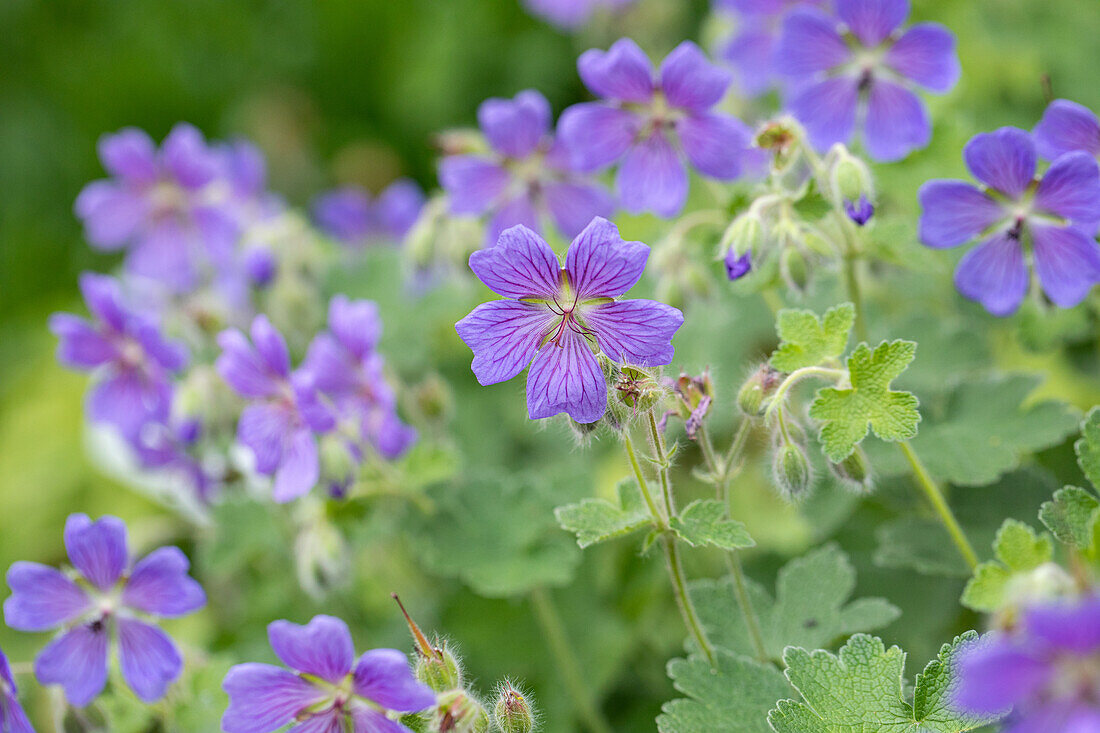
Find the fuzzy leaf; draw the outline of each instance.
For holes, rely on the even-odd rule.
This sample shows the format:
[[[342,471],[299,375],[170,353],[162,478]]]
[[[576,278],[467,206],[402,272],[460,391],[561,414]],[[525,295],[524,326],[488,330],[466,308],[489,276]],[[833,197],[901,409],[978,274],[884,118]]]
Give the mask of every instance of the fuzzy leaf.
[[[959,647],[978,637],[975,632],[968,632],[942,647],[939,654],[917,677],[912,703],[906,699],[903,681],[906,654],[897,645],[887,649],[880,639],[864,634],[854,635],[835,655],[823,650],[811,651],[789,646],[784,655],[788,679],[801,695],[804,701],[782,700],[769,714],[769,722],[776,733],[835,733],[841,731],[890,731],[894,733],[961,733],[988,724],[992,720],[957,714],[947,704],[947,691],[950,685],[954,657]]]
[[[829,459],[838,462],[849,456],[871,428],[880,439],[893,442],[906,440],[915,436],[920,418],[917,398],[909,392],[890,390],[890,383],[903,372],[915,356],[916,344],[911,341],[882,342],[873,351],[865,344],[860,344],[848,359],[851,388],[825,388],[820,390],[810,409],[810,416],[823,422],[819,436],[823,451]]]
[[[1048,536],[1037,534],[1030,526],[1016,520],[1009,519],[1004,522],[995,539],[993,547],[996,560],[980,564],[965,589],[961,601],[963,605],[975,610],[989,613],[999,610],[1005,603],[1005,593],[1014,576],[1026,573],[1051,560],[1053,556],[1053,544]]]
[[[1055,492],[1052,500],[1043,503],[1040,509],[1039,518],[1047,528],[1059,541],[1083,550],[1091,546],[1100,506],[1100,502],[1089,492],[1079,487],[1067,486]]]
[[[845,349],[855,320],[855,308],[850,302],[830,308],[820,320],[812,311],[788,309],[781,310],[777,317],[777,331],[782,341],[770,359],[771,365],[777,370],[790,373],[800,368],[819,365],[829,360],[840,358]]]
[[[618,504],[602,499],[588,498],[576,503],[558,507],[554,513],[561,527],[576,534],[578,544],[581,548],[629,534],[652,524],[652,519],[636,481],[631,478],[620,481],[616,488],[618,497]]]
[[[766,651],[771,658],[779,660],[786,645],[795,644],[813,648],[826,646],[835,640],[858,631],[869,631],[883,627],[897,618],[900,611],[882,598],[864,598],[848,602],[856,583],[856,574],[845,553],[835,545],[830,544],[791,561],[778,572],[775,600],[761,586],[750,579],[746,579],[746,590],[758,617]],[[747,654],[752,652],[749,636],[740,612],[732,580],[728,578],[719,581],[705,580],[692,583],[691,594],[702,621],[712,641],[719,646]]]
[[[1081,425],[1082,437],[1077,440],[1074,445],[1080,467],[1086,477],[1094,487],[1100,490],[1100,407],[1093,407],[1089,412]]]
[[[752,547],[756,544],[747,531],[743,523],[728,518],[725,503],[714,499],[694,501],[682,510],[679,517],[672,518],[671,528],[683,540],[694,547],[708,545],[729,550]]]
[[[782,674],[774,667],[719,648],[717,666],[713,669],[704,657],[694,655],[686,659],[672,659],[668,665],[668,673],[678,691],[687,696],[665,703],[657,720],[659,733],[766,733],[770,730],[767,721],[768,711],[778,699],[791,694],[790,686]]]

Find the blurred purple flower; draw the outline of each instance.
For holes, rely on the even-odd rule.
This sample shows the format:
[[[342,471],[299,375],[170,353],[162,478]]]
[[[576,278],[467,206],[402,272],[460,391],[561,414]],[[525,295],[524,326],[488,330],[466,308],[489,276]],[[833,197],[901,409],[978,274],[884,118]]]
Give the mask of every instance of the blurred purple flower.
[[[548,216],[565,236],[574,237],[595,217],[612,215],[615,201],[603,187],[576,173],[569,155],[551,135],[551,111],[548,101],[536,90],[519,92],[513,100],[493,98],[482,103],[478,111],[479,124],[491,148],[489,155],[462,154],[445,157],[439,164],[439,180],[449,197],[451,212],[457,214],[492,215],[486,234],[486,245],[493,245],[505,229],[520,224],[540,233],[542,220]]]
[[[742,93],[750,97],[756,97],[770,90],[781,80],[778,73],[775,49],[783,19],[789,11],[801,5],[825,5],[828,0],[721,0],[715,4],[722,9],[735,12],[738,16],[738,28],[729,41],[722,46],[720,56],[731,64],[736,71],[735,84]]]
[[[171,639],[156,626],[139,619],[149,617],[172,618],[190,614],[205,604],[206,598],[201,586],[188,575],[189,561],[177,547],[161,547],[132,564],[123,521],[108,515],[93,522],[86,514],[72,514],[65,523],[64,542],[77,577],[48,566],[30,562],[15,562],[6,575],[12,594],[3,602],[6,625],[24,631],[44,631],[60,628],[64,631],[46,646],[35,660],[35,675],[42,685],[61,684],[70,703],[80,708],[88,704],[105,688],[108,670],[108,651],[112,636],[116,637],[122,677],[140,699],[148,703],[160,699],[182,671],[182,657]]]
[[[858,201],[845,200],[844,205],[845,211],[850,219],[859,226],[863,226],[874,216],[874,206],[867,197],[866,195],[861,194]]]
[[[0,731],[7,733],[34,733],[34,729],[31,724],[18,700],[18,689],[7,659],[2,650],[0,650]]]
[[[724,261],[729,280],[734,281],[743,277],[749,273],[752,269],[751,256],[751,251],[739,256],[732,245],[727,252]]]
[[[599,9],[617,9],[632,4],[636,0],[523,0],[532,14],[538,16],[559,27],[570,30],[575,29],[587,23],[595,12]]]
[[[196,497],[203,502],[209,501],[220,483],[220,478],[212,474],[192,452],[202,433],[203,427],[197,419],[181,419],[161,423],[151,422],[145,425],[138,436],[130,443],[141,466],[146,469],[154,469],[181,477],[193,490]]]
[[[607,101],[577,104],[562,113],[558,134],[579,170],[595,171],[620,162],[616,180],[617,194],[623,207],[632,213],[651,211],[667,219],[682,211],[688,195],[688,174],[684,158],[703,175],[728,181],[740,176],[751,141],[750,128],[732,116],[712,111],[724,95],[731,82],[731,73],[710,63],[700,48],[686,40],[666,57],[656,75],[648,57],[635,42],[625,37],[614,43],[608,51],[588,50],[578,58],[578,71],[587,88]]]
[[[74,210],[84,224],[87,238],[93,246],[105,250],[127,249],[126,265],[128,272],[151,279],[176,292],[188,292],[198,285],[205,270],[232,267],[233,250],[242,232],[237,208],[224,183],[226,175],[225,156],[207,145],[200,131],[184,122],[174,126],[159,150],[146,133],[133,127],[101,138],[98,147],[100,159],[113,178],[91,182],[79,193]]]
[[[1018,128],[1007,127],[973,137],[963,151],[970,173],[983,184],[980,188],[959,180],[935,180],[925,183],[918,192],[922,211],[919,223],[919,237],[927,247],[950,248],[978,238],[984,240],[961,259],[955,273],[955,285],[965,297],[979,302],[993,315],[1007,316],[1016,310],[1024,298],[1030,282],[1025,246],[1030,244],[1031,256],[1041,286],[1051,301],[1063,309],[1077,305],[1100,278],[1100,249],[1092,236],[1100,219],[1100,169],[1092,155],[1078,151],[1059,156],[1042,176],[1036,180],[1037,152],[1031,136]]]
[[[313,218],[322,231],[345,244],[359,246],[375,240],[401,241],[416,221],[425,202],[424,194],[416,183],[409,179],[399,179],[391,184],[373,201],[366,190],[356,186],[348,186],[332,190],[317,197],[313,204]]]
[[[617,300],[641,278],[650,249],[640,242],[623,242],[614,224],[597,217],[571,242],[563,268],[553,250],[536,233],[521,225],[505,230],[496,246],[473,253],[468,264],[481,281],[504,299],[481,304],[455,325],[459,335],[474,353],[472,371],[483,386],[512,379],[530,364],[527,385],[528,412],[531,419],[546,418],[564,412],[580,423],[599,421],[606,409],[607,393],[605,379],[592,347],[596,346],[612,361],[640,366],[668,365],[673,358],[672,336],[684,322],[680,310],[652,300]]]
[[[384,358],[375,350],[383,328],[376,305],[369,301],[352,301],[342,295],[337,295],[329,302],[328,331],[315,336],[302,368],[310,374],[316,387],[333,399],[339,418],[352,421],[361,440],[366,442],[387,459],[398,458],[416,440],[416,431],[402,422],[397,414],[397,399],[384,374]]]
[[[257,472],[274,478],[273,497],[276,502],[288,502],[309,492],[319,479],[319,459],[315,434],[329,432],[335,425],[334,416],[315,389],[312,376],[304,370],[291,372],[289,355],[285,340],[262,313],[254,318],[251,327],[251,342],[240,330],[230,329],[219,334],[218,343],[222,351],[216,362],[217,371],[235,391],[251,402],[243,409],[238,423],[237,441],[253,452]]]
[[[268,625],[269,642],[276,655],[290,670],[272,665],[255,663],[240,664],[229,670],[223,685],[231,700],[222,720],[222,729],[228,733],[270,733],[291,724],[302,733],[401,733],[409,730],[387,716],[387,712],[418,712],[434,706],[436,701],[433,691],[415,679],[406,656],[395,649],[377,649],[368,651],[356,660],[352,638],[346,624],[338,618],[319,615],[303,626],[280,620]]]
[[[836,0],[836,16],[811,8],[797,8],[785,18],[775,54],[779,71],[788,77],[794,86],[787,105],[805,126],[813,146],[822,152],[836,142],[850,142],[860,125],[862,140],[871,158],[880,161],[895,161],[928,144],[932,128],[925,107],[913,90],[919,87],[935,93],[946,93],[955,85],[961,73],[952,33],[937,23],[919,23],[900,31],[909,13],[909,0]]]
[[[1012,709],[1003,733],[1037,733],[1041,732],[1085,733],[1100,730],[1100,702],[1097,681],[1100,677],[1100,597],[1092,595],[1071,601],[1061,600],[1034,606],[1024,611],[1021,624],[1011,632],[994,632],[972,643],[959,653],[956,683],[951,692],[952,704],[961,711],[976,715],[997,715]]]
[[[95,372],[98,376],[88,398],[87,408],[91,421],[112,424],[126,440],[134,440],[144,425],[150,422],[163,422],[168,418],[172,397],[171,375],[183,369],[187,360],[186,350],[180,345],[165,339],[156,323],[124,302],[118,282],[111,277],[90,273],[80,275],[80,288],[94,321],[65,313],[54,313],[49,320],[49,328],[59,339],[57,358],[64,365],[77,370]]]
[[[1084,106],[1068,100],[1059,99],[1051,102],[1033,133],[1037,151],[1044,159],[1053,160],[1066,153],[1078,151],[1086,152],[1095,157],[1100,156],[1100,121],[1094,113]]]

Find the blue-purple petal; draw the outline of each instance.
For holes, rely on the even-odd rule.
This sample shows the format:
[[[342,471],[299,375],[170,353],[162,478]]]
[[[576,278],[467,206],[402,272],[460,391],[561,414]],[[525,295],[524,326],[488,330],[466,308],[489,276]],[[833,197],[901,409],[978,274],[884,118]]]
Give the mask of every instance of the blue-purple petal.
[[[119,355],[118,350],[112,341],[107,338],[85,319],[66,313],[54,313],[49,317],[48,324],[49,330],[58,337],[57,357],[59,362],[71,368],[83,370],[89,370],[115,360]]]
[[[439,180],[448,197],[450,211],[455,214],[469,214],[480,215],[496,205],[511,181],[511,174],[497,163],[482,157],[471,155],[457,155],[444,158],[439,164]]]
[[[313,201],[312,210],[313,218],[322,231],[343,242],[350,244],[360,242],[371,233],[372,223],[371,216],[372,210],[370,198],[366,191],[358,187],[349,186],[329,191],[320,195]]]
[[[921,242],[927,246],[935,248],[953,247],[973,239],[1006,215],[1003,206],[968,182],[953,180],[933,180],[922,185],[918,193],[921,210],[918,226],[918,235]]]
[[[814,148],[822,152],[837,142],[850,142],[855,126],[859,91],[858,80],[846,75],[810,84],[800,89],[792,97],[789,103],[790,110],[803,124]]]
[[[1018,308],[1026,294],[1029,282],[1028,272],[1020,242],[1006,233],[1000,233],[975,247],[964,255],[957,267],[954,279],[957,288],[962,295],[981,304],[993,315],[1003,317],[1011,314]]]
[[[572,288],[580,301],[596,298],[612,298],[622,295],[637,283],[643,273],[650,251],[648,246],[640,242],[623,240],[616,226],[606,219],[596,218],[571,243],[566,256],[565,269],[568,274]]]
[[[128,127],[115,133],[102,135],[97,143],[97,152],[104,167],[111,175],[135,183],[148,184],[154,182],[158,174],[157,155],[156,145],[146,132],[138,128]]]
[[[540,232],[539,215],[530,197],[524,192],[503,203],[487,224],[485,234],[485,246],[491,247],[497,243],[504,231],[518,225],[522,225],[535,232]]]
[[[101,590],[110,590],[128,568],[129,556],[126,527],[121,519],[111,516],[104,516],[93,522],[86,514],[76,513],[68,516],[64,530],[64,542],[70,561],[83,577]]]
[[[668,102],[675,107],[700,113],[710,109],[722,99],[732,80],[731,74],[726,70],[710,62],[705,53],[692,41],[684,41],[668,54],[662,63],[660,69],[660,86]]]
[[[558,317],[545,305],[504,300],[481,304],[456,324],[456,332],[473,352],[472,371],[480,384],[487,385],[505,381],[518,375],[531,361],[543,340]]]
[[[392,649],[374,649],[363,654],[355,665],[354,676],[354,689],[357,694],[388,710],[399,712],[417,712],[433,706],[436,700],[434,692],[424,684],[415,679],[405,653]]]
[[[152,703],[162,698],[171,684],[181,675],[184,661],[171,639],[160,629],[152,625],[129,618],[118,618],[117,622],[120,666],[123,677],[139,699],[147,703]]]
[[[836,10],[838,15],[845,23],[850,31],[867,47],[877,46],[904,22],[909,13],[909,0],[836,0]]]
[[[641,103],[648,101],[652,96],[654,86],[653,79],[654,74],[652,64],[642,49],[630,38],[622,38],[614,43],[608,50],[590,49],[580,56],[577,63],[578,72],[585,85],[595,94],[604,98],[628,102]]]
[[[964,148],[964,158],[969,169],[976,178],[988,186],[1012,198],[1018,198],[1031,183],[1036,171],[1037,158],[1034,143],[1026,131],[1012,127],[1003,127],[993,132],[980,134],[971,139]]]
[[[161,153],[165,165],[181,185],[188,189],[197,189],[209,183],[217,176],[219,169],[217,157],[207,146],[202,133],[195,127],[187,123],[177,123],[162,142]]]
[[[972,642],[959,653],[957,660],[957,680],[951,692],[952,706],[975,715],[992,715],[1004,713],[1010,706],[1032,694],[1047,682],[1054,670],[1048,663],[1018,648],[1007,639],[995,635]]]
[[[150,614],[163,617],[175,617],[189,614],[205,605],[206,597],[202,587],[188,575],[189,561],[182,551],[174,546],[158,548],[136,563],[124,587],[121,598],[122,602],[129,607]]]
[[[1032,222],[1029,226],[1033,241],[1033,256],[1036,272],[1043,290],[1053,303],[1064,308],[1073,307],[1082,301],[1095,284],[1100,281],[1100,246],[1092,237],[1073,227],[1060,227]]]
[[[502,232],[496,245],[473,253],[469,260],[469,266],[484,284],[499,295],[510,298],[538,298],[553,299],[560,290],[560,264],[554,252],[540,236],[525,226],[517,225]]]
[[[863,141],[872,160],[887,162],[899,160],[914,150],[926,146],[931,139],[931,123],[923,104],[916,94],[900,85],[879,80],[873,83],[868,95],[866,116],[863,132]]]
[[[733,116],[714,113],[696,115],[692,114],[681,119],[676,126],[684,152],[691,163],[698,171],[708,176],[722,180],[732,180],[742,173],[742,159],[751,142],[752,132],[749,127]]]
[[[1100,168],[1092,155],[1079,151],[1065,154],[1056,159],[1043,176],[1035,192],[1035,204],[1037,208],[1071,221],[1086,223],[1100,221]]]
[[[551,417],[564,412],[579,423],[592,423],[600,419],[606,410],[607,388],[602,371],[585,338],[566,327],[558,342],[547,343],[536,355],[529,370],[527,384],[527,402],[529,418],[536,419]]]
[[[562,181],[547,182],[543,189],[546,206],[555,224],[562,234],[569,238],[575,237],[596,217],[610,217],[615,211],[615,200],[609,192],[600,184]]]
[[[1079,656],[1088,656],[1100,648],[1100,595],[1093,594],[1069,601],[1055,601],[1030,607],[1024,614],[1022,624],[1023,632],[1056,650]]]
[[[103,689],[107,680],[108,633],[103,625],[80,625],[66,632],[49,643],[38,655],[34,664],[36,678],[43,685],[61,684],[70,704],[77,707],[86,707]]]
[[[56,628],[78,617],[91,607],[92,601],[83,589],[57,569],[36,563],[26,562],[14,562],[8,571],[6,579],[12,593],[4,602],[3,606],[5,622],[9,627],[24,631],[42,631]]]
[[[229,697],[229,706],[222,719],[222,729],[228,733],[270,733],[292,722],[299,712],[323,700],[325,695],[320,689],[289,671],[271,665],[251,663],[233,666],[222,684]]]
[[[1050,103],[1033,133],[1039,155],[1051,161],[1068,152],[1083,151],[1095,156],[1100,154],[1100,121],[1091,110],[1077,103],[1061,98]]]
[[[259,398],[273,395],[280,389],[281,381],[270,372],[266,363],[241,332],[234,328],[220,333],[216,339],[222,351],[215,361],[216,368],[220,376],[236,391],[244,397]]]
[[[526,90],[517,94],[514,99],[491,98],[483,102],[478,109],[479,124],[493,150],[505,157],[514,158],[523,158],[533,153],[550,129],[551,113],[549,103],[539,91]]]
[[[782,73],[794,77],[802,77],[826,71],[842,65],[851,58],[852,52],[838,31],[836,19],[814,8],[798,8],[790,13],[784,20],[781,33],[775,49],[776,68]]]
[[[946,93],[955,86],[962,72],[955,48],[955,37],[948,29],[936,23],[921,23],[912,26],[890,47],[885,56],[885,63],[905,78],[933,92]]]
[[[92,181],[82,189],[74,204],[74,211],[84,224],[86,237],[92,246],[102,250],[116,250],[125,246],[137,236],[146,221],[149,205],[145,197],[138,192],[119,185],[113,180]]]
[[[586,325],[596,336],[601,350],[607,357],[621,364],[650,367],[670,364],[675,353],[670,340],[683,323],[683,314],[676,308],[651,300],[622,300],[603,304],[598,304],[584,310],[582,316]]]
[[[354,662],[354,648],[350,632],[345,622],[332,616],[319,615],[314,617],[306,625],[299,625],[283,620],[275,621],[268,625],[268,635],[273,650],[284,663],[293,669],[318,677],[334,684],[339,684],[352,669]]]
[[[331,299],[328,312],[328,328],[346,349],[359,358],[365,357],[377,344],[382,332],[382,324],[377,304],[368,300],[349,300],[346,295],[338,294]]]
[[[568,152],[574,168],[583,172],[594,171],[609,165],[623,156],[631,147],[644,122],[643,118],[634,111],[599,103],[582,103],[570,107],[564,111],[559,121],[559,140]]]
[[[300,427],[293,432],[284,446],[279,466],[275,471],[272,497],[278,503],[285,503],[305,495],[317,484],[320,474],[318,447],[313,432],[307,427]]]
[[[616,189],[622,208],[631,213],[640,213],[650,211],[664,218],[672,218],[681,212],[687,199],[689,185],[686,166],[669,140],[660,131],[655,131],[646,138],[636,143],[624,157],[616,176]]]

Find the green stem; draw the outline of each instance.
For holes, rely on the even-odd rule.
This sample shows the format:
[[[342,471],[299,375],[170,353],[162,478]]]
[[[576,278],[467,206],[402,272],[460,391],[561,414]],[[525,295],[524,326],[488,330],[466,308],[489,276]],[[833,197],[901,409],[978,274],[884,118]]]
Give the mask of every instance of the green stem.
[[[678,605],[686,625],[711,666],[715,666],[717,660],[713,646],[708,639],[700,621],[693,603],[690,598],[675,536],[667,532],[662,536],[668,570],[673,583],[674,591]]]
[[[748,595],[740,557],[736,551],[728,551],[727,556],[727,563],[730,574],[734,581],[734,591],[756,656],[759,661],[766,663],[770,662],[764,641],[757,614]]]
[[[651,440],[653,444],[658,469],[658,473],[667,512],[669,518],[675,517],[677,513],[671,488],[671,483],[669,477],[669,466],[663,440],[655,418],[654,412],[651,408],[647,413]]]
[[[973,570],[978,564],[978,559],[976,554],[937,485],[907,440],[898,444],[910,465],[914,478],[932,505],[970,569]]]
[[[842,369],[817,366],[811,366],[798,369],[788,375],[778,387],[772,396],[765,414],[765,420],[769,419],[777,412],[781,412],[783,403],[786,395],[798,382],[805,378],[814,377],[838,380],[846,375],[846,371]]]
[[[611,727],[598,708],[591,694],[591,687],[585,682],[580,665],[570,645],[566,631],[549,592],[543,588],[536,588],[529,594],[535,614],[551,652],[560,675],[575,704],[577,713],[586,728],[592,733],[612,733]]]
[[[854,255],[844,255],[844,267],[845,283],[848,299],[853,303],[855,310],[855,328],[856,336],[859,341],[865,342],[869,340],[864,310],[858,270],[858,257]]]
[[[646,502],[651,515],[661,531],[667,530],[667,520],[658,508],[649,488],[646,478],[638,461],[629,430],[623,430],[622,435],[625,448],[633,471],[640,490]]]

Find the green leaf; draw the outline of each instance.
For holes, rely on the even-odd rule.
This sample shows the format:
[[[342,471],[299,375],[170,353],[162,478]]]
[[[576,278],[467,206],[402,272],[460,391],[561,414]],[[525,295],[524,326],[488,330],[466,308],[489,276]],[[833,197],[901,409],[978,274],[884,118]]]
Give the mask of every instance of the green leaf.
[[[1088,548],[1092,543],[1100,507],[1100,503],[1090,492],[1078,487],[1067,486],[1055,492],[1052,500],[1043,503],[1040,508],[1039,518],[1047,528],[1059,541],[1082,550]]]
[[[897,645],[887,649],[880,639],[864,634],[855,635],[835,654],[822,650],[811,652],[799,647],[789,647],[783,655],[788,679],[801,695],[804,701],[783,700],[769,713],[768,720],[776,733],[837,733],[841,731],[890,731],[894,733],[963,733],[991,722],[996,718],[979,718],[956,713],[948,705],[947,692],[951,682],[955,654],[961,646],[977,638],[976,632],[968,632],[942,647],[938,656],[917,677],[912,703],[906,698],[903,681],[906,654]]]
[[[882,598],[865,598],[848,602],[856,584],[856,574],[845,553],[835,545],[830,544],[791,561],[778,572],[774,601],[760,585],[746,578],[746,591],[758,617],[766,651],[771,658],[778,660],[789,643],[813,648],[826,646],[835,640],[858,631],[870,631],[887,625],[898,617],[899,610]],[[692,583],[690,593],[711,640],[717,645],[741,653],[752,653],[752,646],[740,611],[732,579],[704,580]]]
[[[768,733],[767,715],[776,700],[791,694],[790,686],[782,674],[774,667],[723,649],[717,649],[717,667],[712,668],[705,658],[695,654],[687,659],[674,659],[668,663],[668,673],[678,691],[688,697],[666,702],[662,707],[662,714],[656,719],[659,733]]]
[[[1100,406],[1091,409],[1081,425],[1082,437],[1077,440],[1074,445],[1080,468],[1094,488],[1100,489]]]
[[[1016,520],[1008,519],[1003,524],[994,541],[994,554],[998,560],[982,563],[976,568],[974,576],[967,584],[961,600],[962,604],[974,610],[991,613],[1003,607],[1007,590],[1014,577],[1031,571],[1053,558],[1053,544],[1048,536],[1037,534],[1030,526]]]
[[[893,442],[910,439],[916,435],[921,416],[917,409],[919,403],[916,397],[908,392],[890,390],[890,383],[903,372],[915,356],[916,344],[911,341],[882,342],[872,351],[865,343],[857,347],[848,360],[851,387],[846,389],[830,388],[820,389],[810,409],[810,416],[823,422],[819,436],[824,454],[836,463],[845,459],[866,436],[870,427],[880,439]]]
[[[830,360],[839,358],[845,350],[855,319],[855,307],[850,303],[844,303],[828,310],[820,320],[812,311],[787,309],[779,311],[776,325],[781,342],[769,361],[775,369],[789,373],[801,368],[819,365]]]
[[[630,478],[621,480],[616,488],[618,499],[617,504],[603,499],[587,498],[578,503],[558,507],[554,513],[561,527],[576,534],[578,544],[581,548],[629,534],[652,524],[652,518],[635,479]]]
[[[707,545],[730,550],[752,547],[756,544],[749,534],[743,523],[728,518],[725,503],[714,499],[694,501],[682,510],[679,516],[672,519],[671,528],[683,540],[694,547]]]

